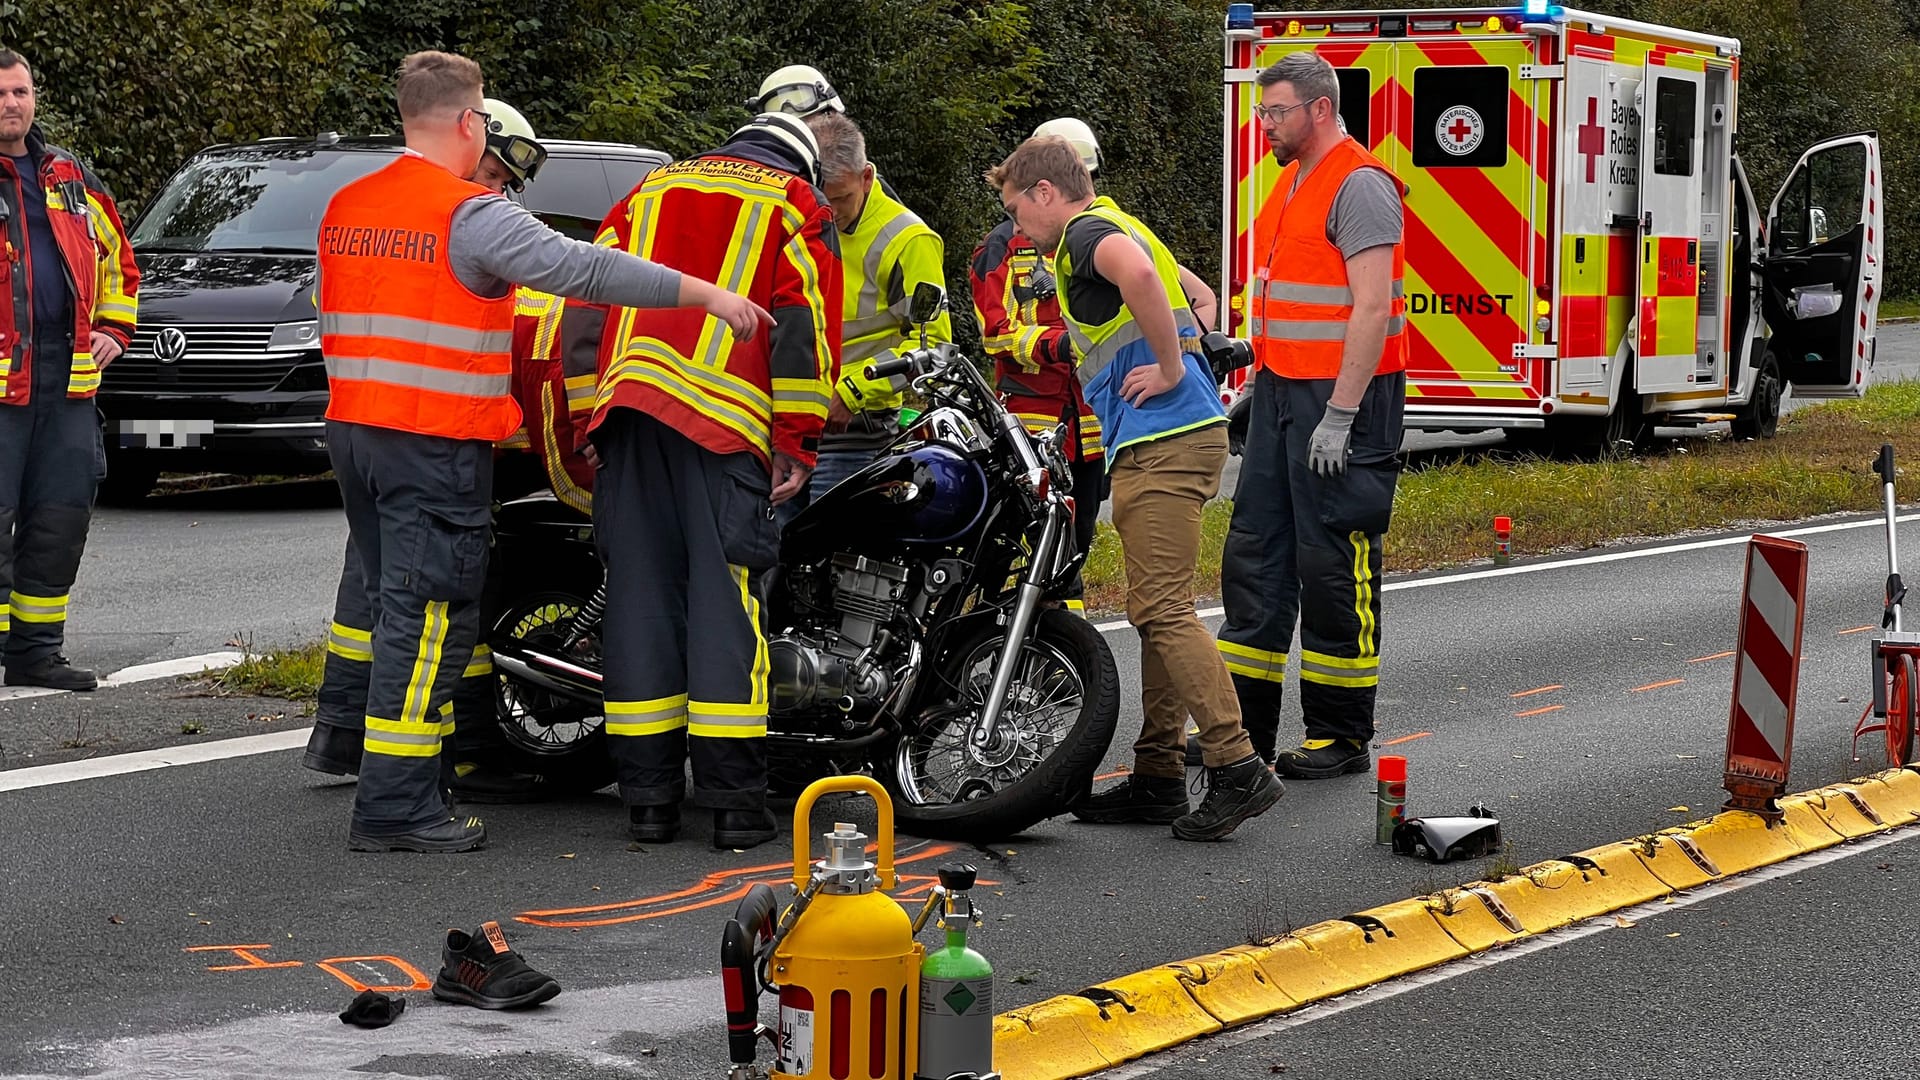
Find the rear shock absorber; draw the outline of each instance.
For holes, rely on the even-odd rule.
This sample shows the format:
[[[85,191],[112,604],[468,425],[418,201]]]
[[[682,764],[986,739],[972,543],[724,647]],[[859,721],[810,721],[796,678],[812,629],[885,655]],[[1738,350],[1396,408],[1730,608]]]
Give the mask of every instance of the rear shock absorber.
[[[578,645],[581,639],[593,633],[599,628],[608,602],[606,584],[602,582],[570,622],[563,643],[563,649],[570,649]]]

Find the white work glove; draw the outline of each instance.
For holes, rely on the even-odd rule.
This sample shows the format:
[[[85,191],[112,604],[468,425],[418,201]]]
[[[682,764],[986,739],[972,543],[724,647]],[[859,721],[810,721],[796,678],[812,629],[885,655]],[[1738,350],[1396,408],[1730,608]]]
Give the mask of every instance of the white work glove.
[[[1309,469],[1323,477],[1345,473],[1352,426],[1359,409],[1340,407],[1329,402],[1322,419],[1311,435],[1310,442]]]

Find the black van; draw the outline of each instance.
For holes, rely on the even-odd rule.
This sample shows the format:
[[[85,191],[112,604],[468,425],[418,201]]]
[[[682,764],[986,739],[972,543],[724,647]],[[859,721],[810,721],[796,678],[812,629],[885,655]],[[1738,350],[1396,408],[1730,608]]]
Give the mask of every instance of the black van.
[[[332,195],[346,184],[387,164],[403,147],[398,136],[346,137],[331,133],[307,139],[282,138],[208,148],[188,160],[134,222],[130,236],[142,274],[137,329],[130,348],[104,372],[98,403],[106,423],[108,474],[100,495],[109,502],[137,499],[151,491],[161,471],[281,475],[323,472],[329,467],[323,437],[327,387],[312,298],[319,221]],[[559,231],[589,241],[610,207],[653,169],[671,160],[665,153],[623,144],[548,140],[549,160],[517,200]]]

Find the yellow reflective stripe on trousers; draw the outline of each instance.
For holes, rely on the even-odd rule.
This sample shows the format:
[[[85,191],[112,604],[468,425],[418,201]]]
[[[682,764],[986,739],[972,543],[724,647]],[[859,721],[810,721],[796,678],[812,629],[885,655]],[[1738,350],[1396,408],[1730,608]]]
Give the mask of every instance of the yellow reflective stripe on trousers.
[[[750,678],[749,702],[758,706],[764,714],[768,701],[768,682],[770,671],[770,659],[768,645],[762,631],[758,595],[749,587],[750,573],[744,566],[730,565],[730,569],[740,589],[743,607],[755,639],[755,652]]]
[[[1374,593],[1370,564],[1371,542],[1366,533],[1355,531],[1347,536],[1354,549],[1352,568],[1354,584],[1354,606],[1358,628],[1356,644],[1359,655],[1353,658],[1339,657],[1303,649],[1302,680],[1319,684],[1360,688],[1377,686],[1379,677],[1377,626],[1371,609]]]
[[[491,660],[491,649],[482,643],[474,648],[469,664],[463,673],[463,678],[472,678],[492,675],[493,667]]]
[[[690,701],[688,729],[691,736],[714,738],[747,738],[764,737],[767,732],[767,704],[710,703]]]
[[[370,663],[372,659],[371,644],[371,631],[351,627],[336,621],[331,624],[327,642],[327,651],[348,661]]]
[[[604,703],[606,732],[610,735],[635,737],[662,734],[687,726],[687,695],[680,694],[668,697],[639,701],[608,701]]]
[[[11,619],[9,611],[5,609],[0,609],[0,633],[9,633],[11,628]]]
[[[1377,626],[1372,608],[1374,593],[1370,564],[1370,539],[1365,532],[1355,531],[1349,534],[1354,550],[1355,605],[1359,621],[1358,653],[1361,658],[1378,658]]]
[[[38,597],[14,591],[11,595],[9,608],[11,617],[22,622],[37,623],[57,623],[65,620],[70,595],[62,595],[54,597]]]
[[[1223,639],[1216,642],[1217,648],[1228,670],[1232,673],[1258,680],[1279,683],[1284,682],[1288,658],[1286,653],[1256,649]]]
[[[453,724],[450,719],[421,723],[409,723],[368,716],[366,720],[366,732],[363,745],[366,752],[401,757],[436,757],[440,752],[444,738],[452,733]],[[451,702],[441,715],[449,717]]]
[[[1378,657],[1348,658],[1334,656],[1303,649],[1301,677],[1305,681],[1326,685],[1353,687],[1374,686],[1378,684]]]
[[[445,639],[448,630],[447,603],[436,601],[426,603],[420,640],[403,702],[401,723],[426,724],[437,672],[443,656]]]
[[[1084,600],[1070,598],[1065,600],[1064,605],[1066,610],[1073,613],[1084,616],[1086,610]]]

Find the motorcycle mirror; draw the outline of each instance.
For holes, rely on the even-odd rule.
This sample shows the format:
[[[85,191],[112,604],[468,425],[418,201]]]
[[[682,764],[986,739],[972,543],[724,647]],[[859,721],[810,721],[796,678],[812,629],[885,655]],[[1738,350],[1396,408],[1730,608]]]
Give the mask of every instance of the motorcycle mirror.
[[[1395,854],[1421,857],[1435,863],[1484,857],[1500,850],[1502,843],[1499,820],[1485,807],[1470,808],[1469,816],[1416,818],[1406,820],[1394,828],[1391,847]]]
[[[922,282],[916,286],[909,307],[909,321],[915,324],[924,324],[932,322],[939,314],[946,302],[946,291],[938,285],[930,282]]]

